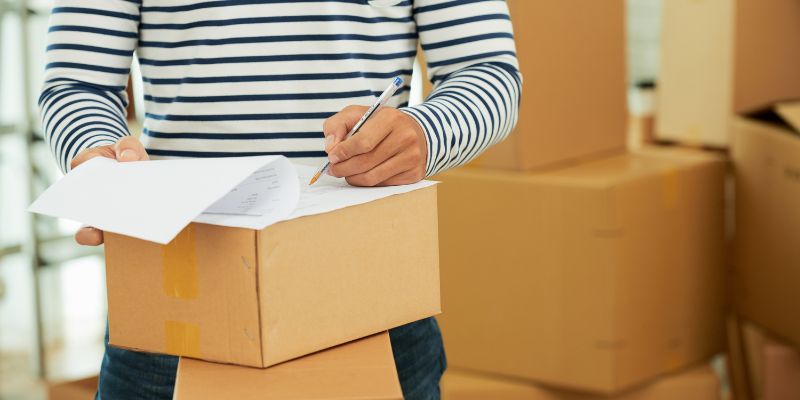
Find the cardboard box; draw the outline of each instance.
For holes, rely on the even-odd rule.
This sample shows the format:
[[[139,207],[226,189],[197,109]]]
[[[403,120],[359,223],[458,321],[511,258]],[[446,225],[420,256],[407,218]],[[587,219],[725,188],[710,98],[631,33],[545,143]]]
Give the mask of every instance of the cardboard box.
[[[213,363],[185,358],[181,358],[178,369],[174,396],[174,400],[234,399],[283,400],[287,399],[302,400],[399,400],[403,398],[393,357],[388,333],[379,334],[316,353],[266,369],[261,369]]]
[[[744,379],[745,382],[733,382],[738,386],[746,388],[744,395],[736,398],[743,400],[793,400],[800,399],[800,349],[788,345],[776,339],[763,329],[743,319],[739,318],[732,327],[738,331],[741,339],[737,342],[731,343],[731,350],[738,350],[742,356],[736,360],[735,370],[745,371],[744,376],[734,376],[734,378]]]
[[[797,312],[800,301],[800,247],[797,240],[800,236],[800,140],[797,133],[800,123],[800,103],[779,105],[776,113],[761,114],[758,118],[737,118],[734,125],[735,140],[733,150],[733,158],[736,181],[736,233],[734,250],[733,301],[736,310],[743,316],[796,345],[800,345],[800,319]]]
[[[519,119],[516,128],[505,141],[489,149],[472,164],[478,166],[522,170],[538,169],[574,161],[582,158],[621,151],[625,148],[627,116],[626,105],[625,14],[623,0],[600,0],[592,1],[570,0],[508,0],[521,70],[524,80]]]
[[[544,174],[462,169],[440,175],[441,268],[444,313],[439,317],[450,365],[588,391],[612,393],[707,358],[721,350],[724,338],[724,267],[723,194],[724,160],[713,154],[683,149],[647,149],[642,152],[598,160]]]
[[[669,0],[662,3],[661,66],[658,79],[658,95],[656,119],[656,132],[659,139],[727,148],[731,129],[731,119],[734,114],[748,113],[767,106],[776,101],[800,97],[800,52],[800,4],[795,0]]]
[[[193,223],[166,246],[114,234],[106,234],[106,253],[110,343],[115,346],[249,366],[265,367],[440,313],[436,195],[435,186],[327,213],[281,222],[258,231]]]
[[[98,387],[98,377],[96,376],[87,378],[48,385],[48,400],[88,400],[94,398]]]
[[[609,397],[592,395],[563,391],[541,387],[533,384],[510,380],[506,380],[484,375],[455,370],[449,370],[445,375],[442,382],[442,400],[601,400],[720,400],[720,387],[719,380],[709,366],[701,366],[670,376],[665,377],[653,383],[616,396]]]

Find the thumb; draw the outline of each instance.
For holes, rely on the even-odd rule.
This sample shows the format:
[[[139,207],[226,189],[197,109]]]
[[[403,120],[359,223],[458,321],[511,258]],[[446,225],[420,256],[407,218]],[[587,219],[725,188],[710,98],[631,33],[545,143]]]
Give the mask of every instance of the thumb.
[[[115,144],[114,149],[116,159],[121,162],[137,161],[150,160],[143,146],[136,137],[127,136],[122,138]]]
[[[349,131],[363,115],[366,111],[368,107],[355,105],[351,105],[346,107],[339,112],[325,120],[323,127],[323,132],[325,136],[325,151],[328,152],[340,142],[345,139],[345,137]]]

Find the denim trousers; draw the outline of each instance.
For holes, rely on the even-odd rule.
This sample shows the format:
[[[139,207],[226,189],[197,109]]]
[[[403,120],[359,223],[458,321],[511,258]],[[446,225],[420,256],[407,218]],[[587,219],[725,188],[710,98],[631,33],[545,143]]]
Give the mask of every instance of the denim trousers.
[[[172,399],[178,361],[178,357],[119,349],[108,345],[108,333],[106,333],[106,342],[105,353],[101,367],[98,390],[95,399],[111,400],[124,399]],[[436,400],[440,399],[439,382],[446,367],[446,360],[440,331],[435,318],[427,318],[393,329],[389,331],[393,353],[404,397],[407,400]]]

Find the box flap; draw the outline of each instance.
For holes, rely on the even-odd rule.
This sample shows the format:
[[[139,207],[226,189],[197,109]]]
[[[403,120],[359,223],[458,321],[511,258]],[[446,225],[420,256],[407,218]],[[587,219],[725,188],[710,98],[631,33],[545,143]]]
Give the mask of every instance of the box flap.
[[[334,399],[339,400],[362,399],[387,400],[402,399],[402,394],[395,366],[388,332],[379,334],[313,354],[269,368],[263,369],[212,363],[184,358],[180,359],[174,395],[174,400],[229,399],[247,400],[292,399],[315,400]]]

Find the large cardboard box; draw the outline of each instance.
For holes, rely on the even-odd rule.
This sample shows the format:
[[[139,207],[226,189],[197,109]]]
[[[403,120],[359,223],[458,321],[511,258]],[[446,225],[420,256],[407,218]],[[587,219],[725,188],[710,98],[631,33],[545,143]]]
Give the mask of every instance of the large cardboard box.
[[[545,173],[526,173],[465,169],[440,175],[441,270],[444,312],[440,318],[450,365],[588,391],[613,393],[706,358],[721,350],[724,339],[724,269],[723,196],[724,160],[716,155],[684,149],[648,149],[640,153],[617,156]]]
[[[521,70],[524,80],[519,119],[516,128],[505,141],[489,149],[472,164],[477,166],[524,170],[538,169],[624,149],[626,144],[627,114],[626,110],[625,13],[623,0],[597,0],[593,1],[571,0],[508,0]]]
[[[115,234],[106,234],[106,253],[110,343],[115,346],[257,367],[265,367],[433,315],[440,312],[436,196],[435,186],[327,213],[281,222],[259,231],[191,223],[175,240],[165,246]]]
[[[445,375],[442,382],[442,400],[606,400],[720,400],[720,381],[709,366],[702,366],[659,379],[651,384],[612,397],[600,396],[550,389],[533,384],[451,369]]]
[[[778,106],[777,113],[762,113],[759,118],[737,118],[734,125],[733,158],[736,182],[736,232],[734,250],[733,303],[739,313],[781,337],[800,346],[800,319],[797,314],[800,300],[800,248],[797,241],[800,236],[800,139],[796,130],[800,127],[800,102]]]
[[[800,2],[793,0],[671,0],[662,2],[661,66],[659,73],[656,124],[657,138],[727,148],[731,129],[731,118],[736,113],[748,113],[778,101],[800,97],[800,52]]]
[[[48,385],[48,391],[47,400],[84,400],[93,399],[97,391],[98,383],[98,376],[93,376],[87,378],[71,381],[56,383]]]
[[[388,333],[375,335],[265,369],[261,369],[213,363],[185,358],[181,358],[178,369],[174,396],[174,400],[215,400],[219,399],[258,400],[401,400],[403,397],[395,365]]]

